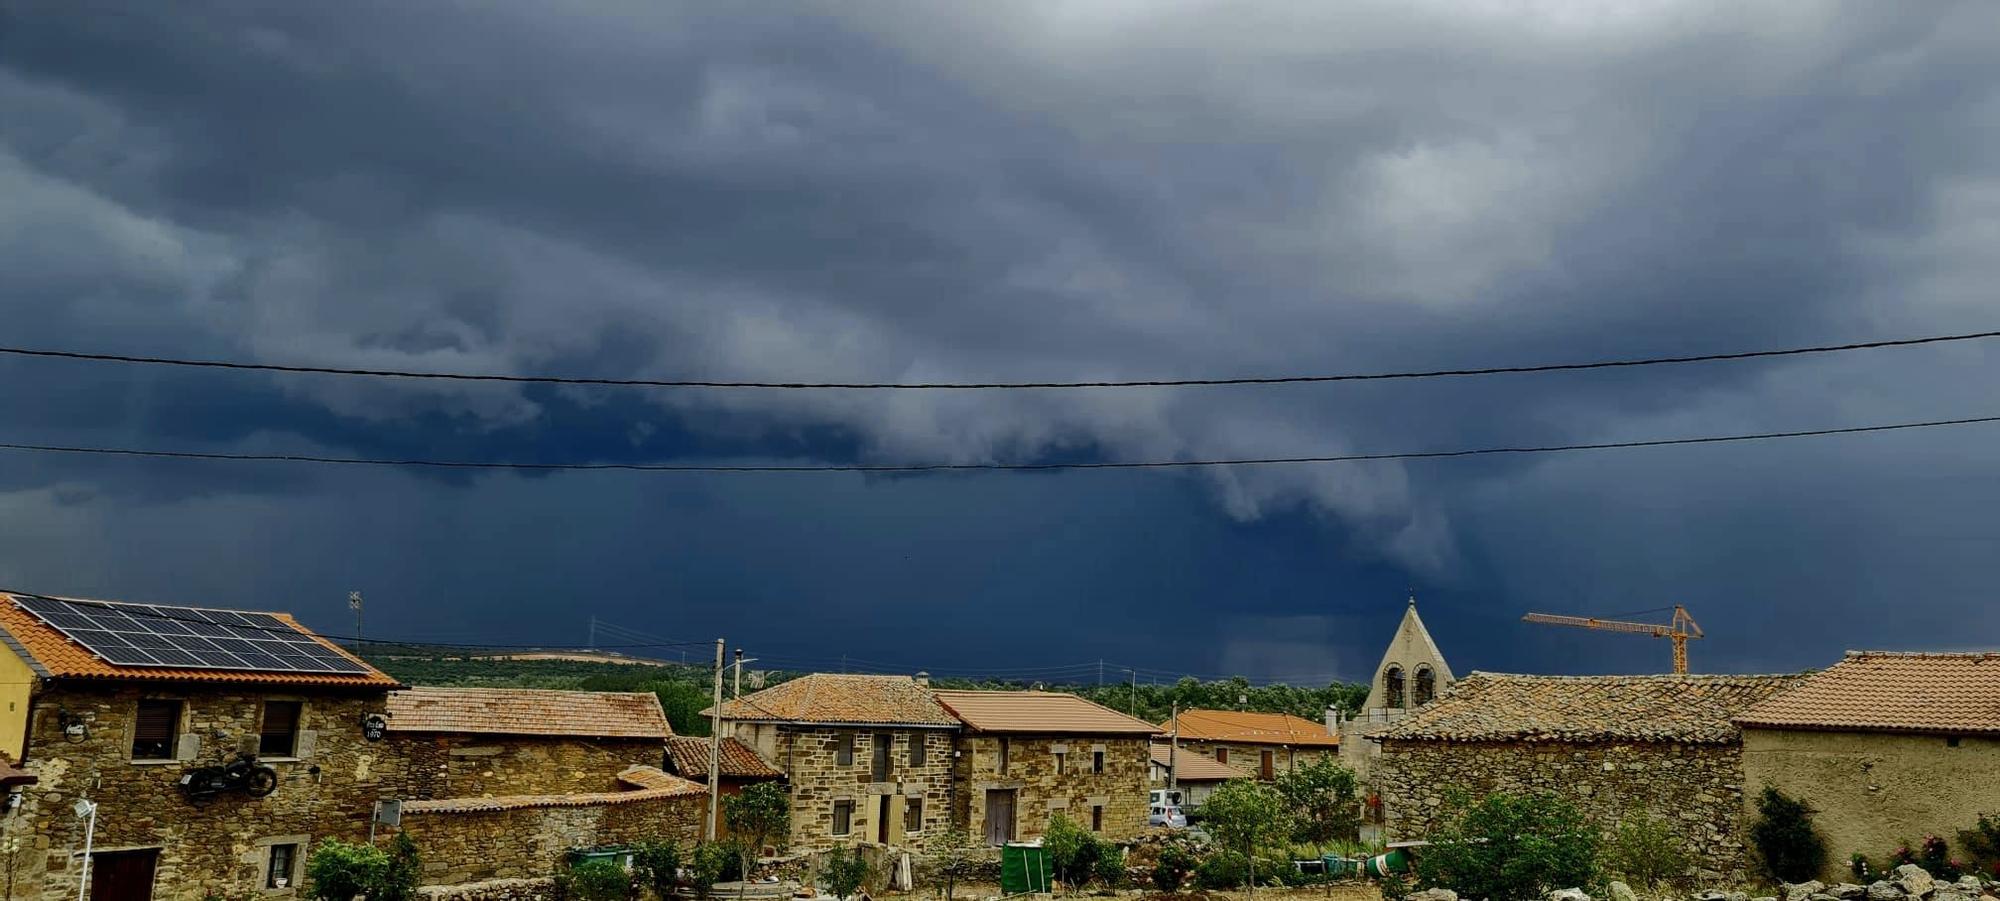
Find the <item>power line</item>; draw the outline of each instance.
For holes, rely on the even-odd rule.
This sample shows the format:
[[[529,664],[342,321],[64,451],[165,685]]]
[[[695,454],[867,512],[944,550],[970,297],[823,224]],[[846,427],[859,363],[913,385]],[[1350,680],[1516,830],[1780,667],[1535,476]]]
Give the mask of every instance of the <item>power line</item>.
[[[1438,459],[1728,443],[1885,432],[2000,422],[2000,415],[1818,429],[1609,442],[1485,447],[1434,451],[1406,451],[1336,455],[1137,461],[1010,463],[817,464],[546,463],[507,461],[478,461],[417,458],[368,458],[297,454],[267,454],[150,450],[127,448],[11,443],[0,443],[0,450],[59,454],[237,462],[265,462],[468,470],[566,471],[619,471],[692,473],[906,473],[972,471],[1036,471],[1187,468]]]
[[[2000,337],[2000,331],[1981,332],[1737,352],[1562,363],[1409,371],[1253,377],[1083,381],[961,382],[801,382],[646,379],[443,372],[318,366],[133,355],[0,346],[0,354],[37,358],[231,370],[426,380],[665,388],[736,389],[858,389],[957,390],[1232,386],[1416,379],[1588,370],[1767,358],[1922,345]]]

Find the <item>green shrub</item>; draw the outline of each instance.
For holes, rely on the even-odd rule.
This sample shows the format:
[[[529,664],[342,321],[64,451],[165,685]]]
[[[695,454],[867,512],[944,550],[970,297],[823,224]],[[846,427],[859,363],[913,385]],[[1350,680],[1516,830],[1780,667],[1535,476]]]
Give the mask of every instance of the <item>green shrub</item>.
[[[1982,814],[1972,828],[1958,833],[1959,845],[1967,856],[1969,867],[1988,879],[2000,879],[2000,815]]]
[[[1103,888],[1115,891],[1123,888],[1127,880],[1125,852],[1113,844],[1099,840],[1093,840],[1098,847],[1098,852],[1093,874],[1095,881]]]
[[[697,898],[705,899],[709,897],[716,882],[721,881],[725,874],[734,864],[738,858],[731,848],[720,842],[704,842],[697,845],[687,861],[688,884],[694,891]]]
[[[1690,867],[1691,859],[1680,839],[1666,821],[1635,811],[1620,821],[1604,854],[1606,866],[1625,881],[1655,893],[1662,885],[1683,878]]]
[[[681,866],[679,847],[670,842],[648,842],[638,845],[634,850],[634,874],[636,881],[653,891],[658,898],[663,900],[670,898],[679,880],[678,872]]]
[[[1056,879],[1070,890],[1080,889],[1090,881],[1105,851],[1094,835],[1061,813],[1052,816],[1043,837],[1043,843]]]
[[[848,898],[861,888],[869,874],[868,861],[857,852],[851,852],[843,845],[836,845],[826,856],[822,864],[823,872],[829,891],[838,899]]]
[[[1816,878],[1823,870],[1827,854],[1824,842],[1813,827],[1812,817],[1815,812],[1804,800],[1791,798],[1773,787],[1765,787],[1757,802],[1758,814],[1750,829],[1751,839],[1764,863],[1768,874],[1783,883],[1800,883]]]
[[[1312,762],[1296,766],[1280,775],[1273,784],[1289,808],[1292,839],[1318,845],[1329,842],[1356,839],[1360,820],[1356,774],[1329,756],[1321,756]]]
[[[1162,892],[1174,892],[1179,890],[1189,873],[1194,869],[1196,862],[1193,856],[1176,845],[1168,845],[1162,848],[1151,874],[1151,880],[1156,889]]]
[[[1200,862],[1195,869],[1196,884],[1201,888],[1208,890],[1233,889],[1242,887],[1247,881],[1249,872],[1248,859],[1241,853],[1229,850],[1219,850]]]
[[[350,901],[357,895],[371,895],[383,884],[391,865],[389,854],[371,845],[358,843],[350,844],[327,838],[313,850],[306,867],[310,896],[317,901]]]
[[[1416,860],[1416,875],[1421,886],[1450,888],[1464,897],[1508,901],[1530,901],[1558,888],[1596,885],[1599,836],[1574,806],[1550,794],[1517,795],[1495,792],[1454,815],[1431,839],[1431,845]]]
[[[632,876],[618,861],[603,859],[582,861],[569,868],[569,897],[578,901],[625,901],[632,893]]]

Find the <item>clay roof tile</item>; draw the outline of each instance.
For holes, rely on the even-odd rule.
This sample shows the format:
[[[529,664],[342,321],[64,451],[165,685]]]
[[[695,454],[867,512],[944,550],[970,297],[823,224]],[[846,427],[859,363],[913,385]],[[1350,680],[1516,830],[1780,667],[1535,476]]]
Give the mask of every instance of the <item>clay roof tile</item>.
[[[1955,734],[2000,734],[2000,653],[1914,653],[1850,651],[1844,659],[1825,670],[1805,678],[1801,683],[1745,710],[1735,720],[1738,725],[1802,729]]]

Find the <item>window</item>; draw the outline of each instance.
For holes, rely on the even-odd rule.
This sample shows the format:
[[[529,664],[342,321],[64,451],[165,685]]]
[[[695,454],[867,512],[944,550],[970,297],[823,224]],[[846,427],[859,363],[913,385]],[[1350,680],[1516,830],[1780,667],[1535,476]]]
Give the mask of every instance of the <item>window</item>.
[[[1097,774],[1101,774],[1105,772],[1105,752],[1100,750],[1092,751],[1092,763],[1091,772]]]
[[[893,738],[892,733],[875,733],[872,738],[871,773],[871,780],[875,782],[889,782],[891,765],[890,757]]]
[[[997,738],[997,750],[996,773],[1000,775],[1006,775],[1009,767],[1009,745],[1007,737]]]
[[[1405,700],[1405,681],[1403,671],[1400,667],[1391,665],[1384,672],[1385,703],[1387,708],[1396,709],[1406,707]]]
[[[1093,805],[1091,808],[1091,830],[1094,832],[1101,832],[1103,828],[1103,805]]]
[[[1421,706],[1433,700],[1436,694],[1436,678],[1433,669],[1427,665],[1420,665],[1416,670],[1414,683],[1412,691],[1412,706]]]
[[[853,733],[840,733],[835,736],[835,765],[840,766],[851,766],[854,761],[854,751],[855,737]]]
[[[264,887],[271,889],[280,889],[292,886],[295,881],[294,870],[298,858],[299,844],[275,844],[270,846],[267,870]]]
[[[908,797],[906,803],[904,831],[906,835],[914,835],[922,832],[923,826],[923,812],[924,806],[922,797]]]
[[[927,761],[927,736],[920,732],[910,734],[907,759],[910,767],[923,767]]]
[[[1066,764],[1067,752],[1055,752],[1056,775],[1064,775],[1066,772]]]
[[[258,754],[268,757],[287,757],[295,755],[303,702],[295,701],[265,701]]]
[[[852,817],[855,803],[851,800],[836,800],[833,804],[832,819],[832,834],[836,836],[842,836],[850,834],[852,826]]]
[[[1959,736],[1949,736],[1946,740],[1947,747],[1955,748],[1960,746],[1961,740]]]
[[[176,700],[144,699],[137,703],[131,755],[133,760],[169,760],[174,758],[174,744],[180,721],[182,704]]]
[[[1216,759],[1220,763],[1228,764],[1229,756],[1229,752],[1227,748],[1222,748],[1218,747],[1215,752]]]

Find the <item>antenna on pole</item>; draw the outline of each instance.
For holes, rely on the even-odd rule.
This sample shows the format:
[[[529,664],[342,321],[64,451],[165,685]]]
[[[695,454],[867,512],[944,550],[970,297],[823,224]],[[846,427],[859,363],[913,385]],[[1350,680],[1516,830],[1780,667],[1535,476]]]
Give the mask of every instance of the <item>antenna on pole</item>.
[[[353,590],[348,593],[348,605],[354,616],[354,640],[357,654],[360,650],[363,642],[363,594],[358,590]]]

